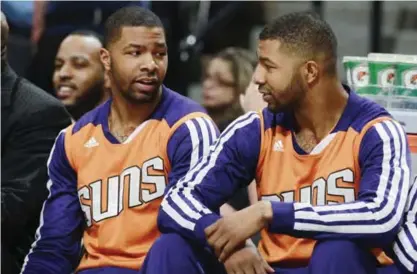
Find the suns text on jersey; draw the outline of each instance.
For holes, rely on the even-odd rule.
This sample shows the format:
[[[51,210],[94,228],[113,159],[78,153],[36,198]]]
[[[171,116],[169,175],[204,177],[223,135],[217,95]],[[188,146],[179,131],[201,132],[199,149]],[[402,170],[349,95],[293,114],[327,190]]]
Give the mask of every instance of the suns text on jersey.
[[[294,190],[283,191],[279,194],[263,195],[261,199],[266,200],[282,202],[294,202],[294,201],[316,205],[336,204],[341,202],[346,203],[354,201],[356,198],[354,186],[354,172],[348,168],[346,169],[340,170],[333,172],[326,178],[321,177],[316,179],[311,183],[298,189],[298,193]],[[344,186],[340,186],[339,182]]]
[[[154,172],[164,172],[164,166],[163,159],[159,157],[155,157],[144,162],[141,167],[137,166],[131,166],[123,170],[121,174],[110,177],[105,180],[96,180],[78,190],[78,196],[84,213],[86,218],[87,226],[91,226],[92,221],[99,222],[119,215],[124,209],[124,193],[127,192],[127,204],[128,208],[134,208],[151,202],[163,196],[166,186],[166,179],[164,175],[150,175]],[[107,187],[107,191],[102,189]]]

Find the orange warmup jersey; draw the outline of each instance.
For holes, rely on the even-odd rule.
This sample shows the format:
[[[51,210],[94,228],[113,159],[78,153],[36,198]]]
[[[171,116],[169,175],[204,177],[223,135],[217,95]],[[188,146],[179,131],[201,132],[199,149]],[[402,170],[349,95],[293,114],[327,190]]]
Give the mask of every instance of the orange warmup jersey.
[[[292,202],[296,201],[317,206],[340,203],[349,203],[357,200],[361,177],[361,172],[359,160],[360,147],[364,136],[368,129],[377,123],[390,119],[386,117],[381,117],[364,122],[360,129],[351,127],[344,130],[334,131],[330,134],[309,154],[304,153],[294,142],[294,138],[290,130],[283,125],[279,124],[264,130],[261,152],[256,175],[258,196],[265,200],[280,202]],[[300,266],[300,261],[307,263],[312,253],[316,241],[308,238],[296,238],[288,235],[271,233],[265,228],[261,233],[261,239],[259,245],[260,252],[268,262],[279,263],[284,266]],[[378,250],[374,252],[383,264],[391,263],[390,259]],[[274,185],[270,182],[282,182]],[[277,173],[277,166],[282,172]]]
[[[302,150],[295,141],[293,116],[289,113],[274,114],[266,109],[259,113],[251,112],[239,118],[223,132],[207,157],[178,182],[178,192],[184,196],[183,202],[198,208],[199,218],[194,218],[188,209],[175,199],[176,191],[171,191],[166,195],[161,207],[160,224],[164,231],[174,231],[188,237],[193,237],[205,244],[204,229],[220,217],[211,210],[217,208],[240,188],[245,187],[256,177],[258,197],[264,200],[270,200],[273,211],[273,220],[269,227],[261,231],[260,251],[268,262],[278,267],[305,267],[309,262],[316,240],[337,239],[345,239],[355,241],[370,248],[378,248],[391,244],[401,223],[406,201],[410,180],[410,156],[405,133],[400,124],[392,119],[382,107],[348,90],[349,96],[347,105],[339,121],[329,134],[309,153]],[[390,259],[379,249],[371,249],[381,264],[391,264]],[[177,215],[167,209],[166,203],[177,210]],[[174,218],[179,215],[184,218]],[[195,205],[198,200],[199,206]]]
[[[45,204],[37,242],[28,257],[27,269],[48,258],[41,257],[45,249],[53,248],[59,258],[65,259],[47,262],[58,273],[63,273],[76,258],[81,235],[85,251],[77,270],[110,266],[134,269],[140,268],[149,249],[159,235],[156,221],[158,210],[168,183],[174,183],[187,172],[190,167],[196,164],[201,155],[206,152],[218,134],[217,129],[200,106],[164,87],[161,102],[150,118],[139,126],[124,143],[120,143],[110,132],[108,126],[108,117],[112,101],[110,100],[86,115],[59,135],[51,155],[49,164],[50,184],[50,196]],[[82,233],[82,226],[86,227]]]

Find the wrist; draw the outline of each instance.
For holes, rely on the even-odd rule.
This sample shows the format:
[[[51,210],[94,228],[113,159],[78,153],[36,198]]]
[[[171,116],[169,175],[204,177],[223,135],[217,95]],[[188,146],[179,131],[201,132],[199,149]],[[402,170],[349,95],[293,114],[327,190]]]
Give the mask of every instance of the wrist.
[[[208,246],[207,240],[206,238],[205,229],[216,222],[221,217],[216,214],[212,213],[204,216],[199,219],[196,223],[194,230],[198,241],[205,246]]]
[[[294,229],[295,218],[294,203],[280,202],[270,202],[273,217],[271,219],[269,223],[268,230],[270,233],[287,234],[292,233]]]
[[[273,216],[273,212],[272,205],[270,201],[261,201],[260,204],[260,210],[261,214],[262,222],[264,225],[264,227],[267,227],[272,222]]]

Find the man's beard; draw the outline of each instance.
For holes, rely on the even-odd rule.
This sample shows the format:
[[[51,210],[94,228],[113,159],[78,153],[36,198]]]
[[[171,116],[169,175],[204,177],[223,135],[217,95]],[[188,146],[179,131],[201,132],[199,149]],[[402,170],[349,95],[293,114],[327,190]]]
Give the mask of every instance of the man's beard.
[[[306,92],[306,88],[303,84],[302,80],[299,73],[298,73],[293,76],[293,78],[291,81],[285,89],[283,93],[286,94],[290,94],[291,98],[286,102],[282,104],[279,104],[276,100],[277,104],[276,105],[272,105],[272,106],[268,104],[268,109],[272,112],[276,113],[283,112],[291,112],[299,108],[303,99],[305,96]]]
[[[111,62],[110,67],[110,73],[112,76],[112,85],[113,85],[118,89],[114,92],[118,92],[127,102],[138,105],[150,103],[157,101],[162,87],[162,83],[157,83],[159,84],[155,85],[155,90],[149,93],[143,94],[142,98],[137,98],[139,97],[135,96],[135,92],[131,86],[132,85],[131,83],[127,89],[128,90],[124,90],[120,84],[120,79],[122,78]]]
[[[141,98],[139,98],[134,95],[135,91],[129,88],[126,92],[124,92],[122,90],[121,94],[128,102],[139,105],[142,104],[151,103],[157,101],[160,93],[161,87],[161,85],[159,84],[155,86],[155,90],[150,93],[148,93],[144,96]]]
[[[83,116],[83,115],[96,107],[99,103],[103,97],[104,89],[104,78],[103,80],[97,81],[97,83],[92,86],[86,93],[86,94],[79,98],[77,100],[74,104],[66,106],[66,107],[68,111],[75,120],[77,120]]]

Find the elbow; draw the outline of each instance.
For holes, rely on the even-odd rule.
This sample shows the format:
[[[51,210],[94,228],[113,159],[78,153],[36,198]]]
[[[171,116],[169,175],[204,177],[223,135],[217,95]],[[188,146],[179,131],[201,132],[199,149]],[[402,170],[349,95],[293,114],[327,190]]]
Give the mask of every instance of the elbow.
[[[381,228],[382,228],[382,232],[375,235],[376,236],[373,242],[374,242],[373,246],[383,248],[392,245],[392,244],[395,240],[398,233],[401,227],[401,220],[399,221],[394,223],[390,223],[390,221],[383,223],[380,224]],[[390,220],[393,221],[395,220]]]
[[[171,233],[176,231],[176,221],[168,212],[172,213],[173,209],[172,208],[167,202],[167,197],[165,197],[159,208],[159,210],[157,218],[157,226],[160,232],[163,233]]]
[[[27,262],[25,264],[22,268],[22,273],[42,273],[49,274],[56,273],[72,273],[75,269],[79,261],[79,252],[71,255],[60,253],[55,250],[50,250],[36,249],[29,253],[26,258]]]
[[[368,233],[373,234],[373,243],[374,247],[385,247],[391,245],[394,241],[400,230],[403,223],[403,220],[405,205],[401,203],[397,204],[391,203],[398,197],[392,197],[388,200],[387,198],[381,203],[386,205],[382,207],[377,210],[372,210],[373,216],[373,224],[368,227]]]
[[[393,243],[395,239],[397,234],[397,230],[392,230],[388,231],[379,235],[376,240],[376,244],[375,247],[383,248],[389,246]]]
[[[157,224],[158,228],[161,233],[165,233],[169,232],[168,227],[166,225],[167,221],[166,220],[168,217],[162,208],[162,204],[159,209],[158,215],[157,218]]]

